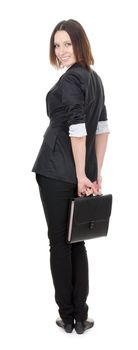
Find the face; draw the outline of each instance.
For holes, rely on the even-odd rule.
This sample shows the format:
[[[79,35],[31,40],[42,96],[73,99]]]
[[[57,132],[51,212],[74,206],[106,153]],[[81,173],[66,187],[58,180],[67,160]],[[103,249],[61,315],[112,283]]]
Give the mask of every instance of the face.
[[[62,64],[63,66],[68,68],[69,67],[76,62],[76,60],[73,49],[72,43],[70,37],[66,31],[62,30],[55,32],[54,40],[55,54],[58,59]]]

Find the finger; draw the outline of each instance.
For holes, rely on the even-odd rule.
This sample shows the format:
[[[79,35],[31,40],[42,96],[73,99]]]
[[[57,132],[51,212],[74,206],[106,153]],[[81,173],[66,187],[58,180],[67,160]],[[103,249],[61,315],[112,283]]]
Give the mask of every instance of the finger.
[[[83,192],[79,190],[78,191],[78,196],[81,197],[85,195],[85,194],[84,190]]]
[[[93,193],[97,193],[97,186],[93,185],[92,188]]]
[[[87,196],[89,196],[89,195],[93,194],[93,190],[89,188],[87,188],[86,191],[85,191]]]

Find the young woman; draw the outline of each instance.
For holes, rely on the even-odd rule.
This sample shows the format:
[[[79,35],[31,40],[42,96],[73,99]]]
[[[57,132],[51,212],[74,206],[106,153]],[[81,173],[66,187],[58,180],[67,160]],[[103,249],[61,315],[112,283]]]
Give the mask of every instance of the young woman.
[[[36,173],[36,179],[39,186],[40,195],[48,228],[48,235],[50,243],[50,262],[51,270],[55,292],[55,299],[59,309],[60,319],[56,320],[57,325],[63,328],[66,332],[71,333],[74,327],[78,334],[82,334],[85,330],[90,328],[94,325],[94,321],[88,319],[88,306],[86,302],[89,288],[88,265],[87,254],[84,242],[68,244],[66,242],[68,213],[70,200],[75,196],[98,194],[101,190],[101,170],[106,149],[109,130],[108,129],[106,108],[104,101],[104,91],[102,81],[95,71],[91,67],[94,63],[89,41],[85,32],[81,24],[74,20],[71,19],[58,23],[52,33],[50,41],[50,63],[57,68],[66,67],[66,71],[48,93],[46,98],[47,112],[50,122],[44,136],[43,142],[34,165],[32,171]]]

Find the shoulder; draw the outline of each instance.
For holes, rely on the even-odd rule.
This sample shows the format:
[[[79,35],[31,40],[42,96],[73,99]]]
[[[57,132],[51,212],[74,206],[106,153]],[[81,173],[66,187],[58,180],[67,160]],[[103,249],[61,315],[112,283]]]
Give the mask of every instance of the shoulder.
[[[81,83],[86,83],[86,84],[91,80],[95,81],[95,83],[100,83],[98,84],[103,85],[102,80],[100,76],[95,70],[91,69],[89,70],[83,67],[78,63],[76,63],[70,67],[64,74],[63,76],[63,80],[70,80],[75,81],[75,80]]]
[[[95,81],[97,81],[98,84],[102,87],[103,87],[103,83],[101,78],[99,74],[95,71],[92,71],[93,79],[94,77]]]
[[[91,77],[91,71],[89,71],[85,68],[83,68],[80,64],[76,63],[69,68],[68,69],[64,74],[62,77],[62,81],[63,85],[67,83],[73,84],[81,86],[86,84],[87,85]]]

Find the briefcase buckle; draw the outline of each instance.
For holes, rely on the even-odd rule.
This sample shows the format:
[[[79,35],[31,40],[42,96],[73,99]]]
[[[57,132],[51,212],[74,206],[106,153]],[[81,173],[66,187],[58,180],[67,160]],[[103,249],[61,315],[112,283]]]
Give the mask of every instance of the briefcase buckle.
[[[89,228],[92,229],[94,228],[94,221],[91,221],[89,224]]]

